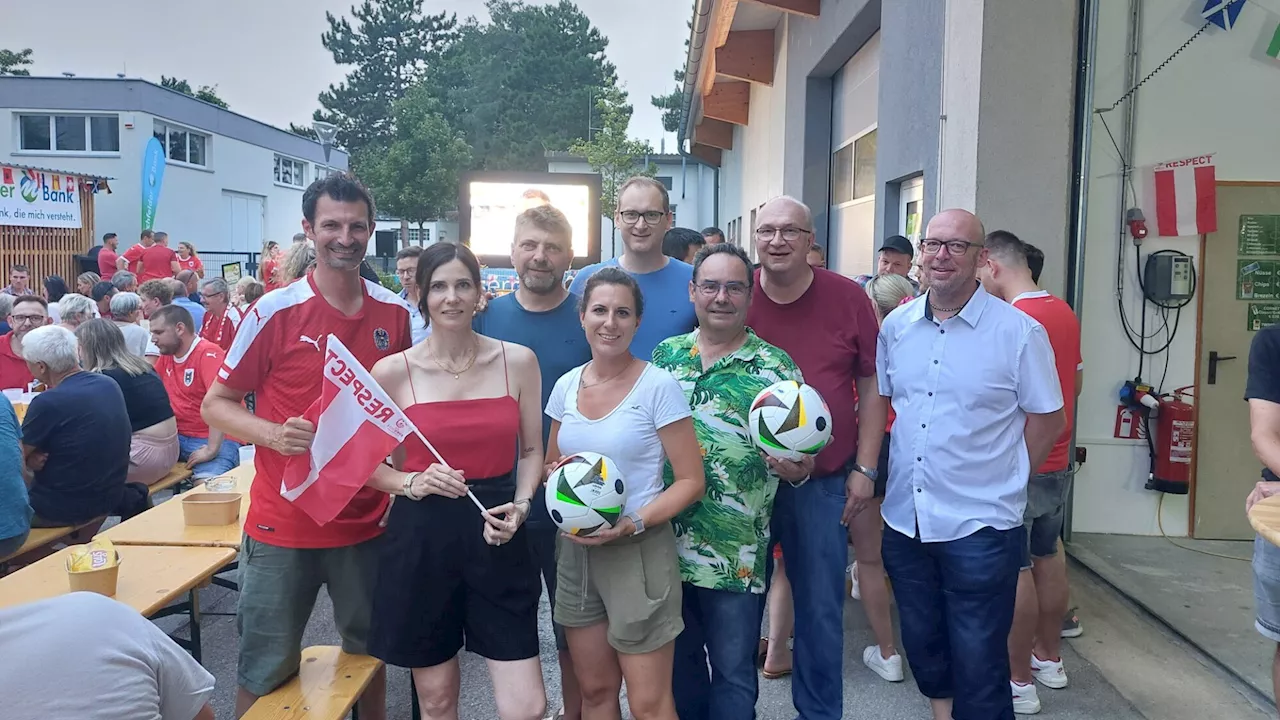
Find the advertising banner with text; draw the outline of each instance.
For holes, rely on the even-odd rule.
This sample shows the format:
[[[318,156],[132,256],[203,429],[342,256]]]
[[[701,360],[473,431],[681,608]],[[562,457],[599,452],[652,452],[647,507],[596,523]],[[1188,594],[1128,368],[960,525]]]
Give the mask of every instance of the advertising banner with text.
[[[8,225],[38,227],[82,228],[82,218],[80,198],[78,191],[78,179],[73,176],[0,165],[0,225]]]

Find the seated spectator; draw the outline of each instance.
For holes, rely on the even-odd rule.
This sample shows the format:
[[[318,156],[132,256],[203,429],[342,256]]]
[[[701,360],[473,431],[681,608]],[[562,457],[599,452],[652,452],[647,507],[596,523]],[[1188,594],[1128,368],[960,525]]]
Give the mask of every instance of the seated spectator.
[[[124,397],[132,431],[128,481],[150,485],[165,477],[179,459],[179,444],[176,420],[163,382],[153,369],[126,348],[124,335],[114,323],[103,319],[89,320],[76,331],[82,367],[87,371],[101,373],[113,379],[119,386]]]
[[[224,474],[239,465],[239,444],[223,435],[222,431],[209,427],[201,415],[201,405],[207,390],[217,378],[225,353],[217,344],[197,336],[193,330],[194,322],[187,310],[175,305],[160,308],[151,319],[151,338],[161,354],[155,367],[165,386],[176,417],[180,448],[180,457],[193,471],[194,479],[201,480]]]
[[[209,701],[214,688],[214,677],[147,618],[125,604],[95,593],[75,592],[0,610],[0,657],[21,660],[4,664],[4,672],[0,674],[0,696],[5,697],[5,720],[43,720],[47,718],[74,718],[78,720],[111,720],[131,718],[154,720],[213,720],[215,716]]]
[[[90,296],[97,306],[100,317],[107,318],[111,318],[110,303],[111,298],[120,291],[119,291],[112,282],[104,281],[95,285]]]
[[[30,274],[29,268],[23,264],[16,264],[11,266],[10,275],[10,284],[2,290],[0,292],[17,297],[33,293],[29,286]]]
[[[171,303],[173,299],[173,279],[152,279],[142,284],[139,288],[138,294],[142,301],[141,309],[143,318],[149,319],[154,311]]]
[[[121,270],[113,275],[111,282],[120,292],[136,292],[139,284],[137,277],[134,273],[125,270]]]
[[[0,389],[8,389],[17,388],[27,390],[32,388],[34,379],[24,356],[24,341],[26,336],[35,329],[43,327],[48,323],[47,301],[33,294],[15,297],[8,321],[13,330],[0,338]]]
[[[12,329],[8,322],[8,318],[12,311],[14,301],[15,297],[6,293],[0,293],[0,336],[9,333]]]
[[[5,557],[17,551],[26,540],[29,532],[31,515],[26,484],[23,477],[20,441],[20,424],[11,402],[0,402],[0,557]]]
[[[198,291],[194,300],[189,296],[187,283],[180,277],[184,273],[188,273],[192,271],[183,271],[178,278],[169,281],[173,288],[173,297],[172,304],[182,307],[191,313],[194,323],[194,327],[198,328],[202,326],[205,310],[199,301]]]
[[[121,330],[124,335],[126,346],[129,350],[139,357],[146,357],[149,338],[148,333],[139,323],[142,309],[142,300],[137,294],[130,292],[120,292],[111,298],[110,305],[112,319]]]
[[[251,305],[265,293],[262,283],[255,278],[251,277],[244,277],[236,283],[234,305],[243,313]]]
[[[44,281],[44,292],[43,296],[46,300],[48,304],[49,315],[52,323],[57,324],[60,320],[57,303],[69,292],[67,286],[63,278],[57,275],[50,275]]]
[[[230,349],[237,329],[243,316],[239,309],[231,303],[231,293],[228,284],[221,278],[209,278],[200,283],[201,299],[207,311],[199,332],[200,337],[216,344],[225,351]]]
[[[186,294],[191,301],[199,306],[200,303],[200,296],[198,288],[200,279],[194,271],[188,270],[182,270],[177,274],[175,278],[183,283],[186,289]]]
[[[688,228],[674,227],[666,232],[663,239],[663,253],[668,256],[692,265],[695,254],[708,242],[700,232]]]
[[[86,272],[81,274],[77,278],[75,292],[86,297],[90,297],[93,287],[103,279],[95,272]]]
[[[22,425],[22,448],[25,464],[35,474],[29,488],[33,528],[83,524],[121,511],[129,465],[130,440],[128,411],[120,387],[108,377],[79,370],[76,337],[64,328],[53,326],[34,329],[25,338],[23,352],[32,374],[49,389],[32,398]]]
[[[58,305],[60,321],[58,325],[74,332],[81,324],[97,317],[96,306],[90,298],[74,293],[64,295]]]

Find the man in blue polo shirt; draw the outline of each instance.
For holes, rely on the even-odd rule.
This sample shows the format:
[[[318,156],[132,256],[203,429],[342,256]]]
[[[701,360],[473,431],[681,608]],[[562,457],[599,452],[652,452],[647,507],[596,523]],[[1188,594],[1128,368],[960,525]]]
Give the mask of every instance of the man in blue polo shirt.
[[[490,301],[485,312],[476,315],[475,331],[493,338],[526,346],[535,351],[541,372],[542,402],[544,409],[553,386],[561,376],[591,359],[591,352],[580,321],[577,296],[564,288],[564,276],[572,262],[571,226],[562,212],[546,204],[527,209],[517,217],[511,259],[519,280],[518,290]],[[554,602],[556,582],[556,527],[548,515],[543,494],[539,492],[533,496],[530,515],[525,524],[536,561],[542,572],[550,599]],[[562,626],[554,625],[561,672],[564,707],[562,717],[575,720],[581,716],[581,700]],[[543,442],[547,441],[551,420],[544,415]]]
[[[628,180],[620,186],[614,222],[621,232],[625,250],[622,256],[584,268],[574,279],[570,289],[575,295],[581,295],[590,276],[601,268],[611,266],[619,267],[635,278],[643,295],[645,312],[629,349],[635,357],[648,360],[659,343],[670,337],[687,334],[697,323],[694,307],[689,295],[689,287],[693,277],[692,266],[663,254],[663,239],[672,222],[668,192],[663,184],[651,178],[639,176]]]

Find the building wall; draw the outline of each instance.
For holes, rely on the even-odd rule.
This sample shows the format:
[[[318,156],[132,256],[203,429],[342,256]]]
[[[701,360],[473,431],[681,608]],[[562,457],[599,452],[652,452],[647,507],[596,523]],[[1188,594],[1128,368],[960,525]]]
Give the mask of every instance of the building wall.
[[[1269,36],[1280,19],[1257,6],[1246,5],[1233,31],[1207,31],[1137,92],[1134,153],[1130,163],[1137,166],[1214,151],[1218,180],[1280,181],[1280,143],[1275,142],[1274,118],[1280,117],[1280,65],[1256,58],[1256,41]],[[1118,157],[1099,120],[1094,123],[1083,312],[1084,387],[1079,404],[1077,443],[1089,448],[1089,460],[1077,475],[1072,519],[1074,531],[1159,535],[1156,513],[1160,494],[1143,489],[1147,471],[1146,445],[1111,439],[1120,382],[1137,374],[1138,357],[1123,337],[1115,295],[1116,256],[1120,217]],[[1124,93],[1127,3],[1102,3],[1098,44],[1096,106],[1108,107]],[[1189,23],[1186,3],[1143,2],[1140,77],[1165,59],[1194,33],[1200,22]],[[1182,325],[1170,353],[1167,388],[1195,383],[1195,302],[1183,312]],[[1169,535],[1187,535],[1188,496],[1164,497],[1163,528]],[[1194,256],[1197,269],[1201,268],[1197,238],[1146,238],[1143,254],[1171,247]],[[1127,251],[1125,306],[1132,319],[1140,310],[1131,249]],[[1107,114],[1107,121],[1120,142],[1121,111]],[[1164,355],[1147,360],[1158,363],[1163,372]]]
[[[831,149],[831,173],[835,172],[835,152],[847,148],[846,152],[856,152],[858,139],[869,135],[877,126],[880,77],[880,32],[870,38],[836,73],[832,82]],[[830,211],[828,245],[830,251],[826,266],[848,276],[854,276],[870,272],[874,269],[874,257],[878,243],[875,234],[878,199],[873,187],[873,193],[848,201],[831,204]],[[856,164],[856,157],[844,159]]]

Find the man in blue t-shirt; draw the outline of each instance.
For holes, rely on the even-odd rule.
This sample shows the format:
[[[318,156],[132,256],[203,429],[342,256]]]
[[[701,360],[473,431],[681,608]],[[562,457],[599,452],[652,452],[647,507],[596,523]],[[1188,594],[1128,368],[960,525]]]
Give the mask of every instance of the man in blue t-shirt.
[[[659,343],[670,337],[687,334],[697,323],[689,288],[693,276],[692,265],[663,255],[663,239],[672,222],[668,192],[661,183],[649,177],[632,177],[620,187],[614,221],[621,232],[625,250],[621,257],[588,266],[576,275],[569,290],[580,297],[590,276],[603,267],[614,266],[619,267],[635,278],[643,295],[644,313],[630,348],[634,356],[648,360]]]
[[[519,280],[518,290],[490,301],[485,312],[476,315],[474,329],[485,336],[530,347],[537,357],[541,373],[543,408],[556,382],[562,375],[591,360],[591,352],[579,317],[578,297],[564,288],[564,276],[572,261],[571,226],[562,212],[547,204],[526,210],[517,218],[511,258]],[[532,499],[529,517],[525,524],[531,547],[546,584],[550,601],[554,604],[556,581],[555,549],[557,529],[548,514],[543,493],[537,492]],[[579,717],[581,701],[562,626],[554,625],[561,672],[565,717]],[[543,415],[544,449],[549,434],[551,419]]]
[[[23,463],[20,447],[20,426],[12,402],[0,402],[0,557],[9,556],[21,547],[28,535],[31,513],[26,485],[22,473]]]

